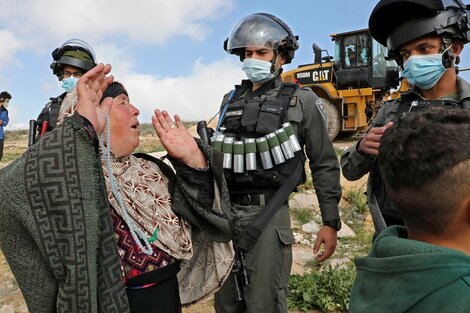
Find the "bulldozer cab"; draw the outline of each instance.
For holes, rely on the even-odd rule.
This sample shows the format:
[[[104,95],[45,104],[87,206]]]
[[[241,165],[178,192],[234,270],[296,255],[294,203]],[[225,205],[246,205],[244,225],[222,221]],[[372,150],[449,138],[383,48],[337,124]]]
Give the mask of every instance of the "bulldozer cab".
[[[398,77],[398,67],[395,61],[386,60],[387,49],[372,38],[366,28],[362,30],[331,35],[332,39],[335,43],[334,67],[337,81],[336,80],[337,89],[364,88],[375,88],[386,89],[398,87],[399,82]]]
[[[282,73],[283,81],[298,83],[302,86],[311,88],[321,100],[327,128],[331,139],[335,138],[340,133],[353,134],[367,129],[369,123],[374,117],[384,101],[400,96],[395,90],[400,86],[399,73],[399,68],[395,61],[386,59],[388,53],[387,49],[372,38],[367,29],[363,29],[348,32],[330,35],[335,44],[334,56],[330,56],[327,50],[323,50],[314,43],[313,45],[314,63],[300,65],[295,69]],[[402,80],[400,90],[407,87]]]
[[[371,37],[367,29],[330,35],[335,43],[335,49],[334,56],[330,56],[327,50],[320,49],[315,43],[312,45],[314,54],[314,63],[299,65],[298,69],[294,70],[293,77],[285,77],[293,74],[292,71],[283,75],[288,81],[294,81],[304,86],[309,86],[330,83],[334,84],[336,90],[356,89],[365,88],[384,89],[397,88],[399,85],[399,77],[398,66],[394,60],[386,60],[388,49],[380,44]]]

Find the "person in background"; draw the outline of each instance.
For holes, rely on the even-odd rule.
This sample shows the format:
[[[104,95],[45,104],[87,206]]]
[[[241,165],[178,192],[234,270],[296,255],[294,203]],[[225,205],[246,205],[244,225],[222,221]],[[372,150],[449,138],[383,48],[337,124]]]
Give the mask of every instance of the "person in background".
[[[388,227],[378,235],[368,256],[356,259],[357,275],[354,283],[350,300],[349,313],[374,312],[386,313],[405,312],[446,312],[461,313],[468,312],[470,305],[470,126],[470,111],[454,108],[434,107],[412,115],[408,115],[398,119],[394,126],[384,132],[379,149],[378,159],[388,195],[397,205],[400,214],[406,227],[398,225]]]
[[[69,39],[60,46],[52,51],[53,61],[50,66],[54,75],[59,79],[65,92],[56,97],[51,97],[49,101],[45,106],[37,118],[34,125],[30,125],[30,138],[34,138],[35,141],[46,133],[56,128],[58,115],[63,101],[67,93],[75,87],[78,80],[81,76],[96,65],[96,58],[94,50],[88,43],[81,39]]]
[[[467,7],[459,0],[448,1],[434,0],[380,0],[372,11],[369,21],[369,30],[373,38],[389,49],[389,57],[394,59],[402,69],[401,75],[414,87],[408,91],[401,94],[400,98],[386,102],[380,109],[366,134],[340,157],[343,176],[349,180],[357,180],[369,173],[367,189],[368,203],[377,233],[390,225],[403,225],[403,221],[395,204],[387,194],[377,161],[377,156],[383,134],[387,128],[391,128],[401,113],[414,112],[432,106],[458,107],[470,110],[470,84],[457,75],[456,67],[465,44],[470,41],[470,26]]]
[[[0,161],[1,161],[3,157],[4,143],[4,127],[8,125],[9,121],[8,111],[7,109],[9,102],[12,98],[11,94],[6,91],[2,91],[0,94]]]

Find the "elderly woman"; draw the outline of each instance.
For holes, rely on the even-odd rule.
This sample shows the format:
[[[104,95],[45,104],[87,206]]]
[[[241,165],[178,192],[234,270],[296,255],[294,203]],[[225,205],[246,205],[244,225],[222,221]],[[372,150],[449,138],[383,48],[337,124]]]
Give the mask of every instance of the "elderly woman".
[[[206,296],[217,289],[229,271],[233,254],[228,244],[215,244],[211,240],[228,241],[227,226],[223,219],[212,218],[207,224],[210,233],[199,232],[206,220],[202,215],[219,217],[224,214],[215,211],[208,199],[212,199],[211,172],[203,169],[207,167],[206,157],[178,119],[176,127],[167,116],[158,111],[154,120],[157,130],[173,159],[177,176],[161,161],[145,155],[130,155],[139,144],[138,111],[129,101],[128,93],[121,84],[112,82],[109,65],[100,64],[82,77],[77,84],[77,103],[75,113],[73,93],[68,108],[69,116],[61,125],[26,152],[23,156],[0,172],[0,183],[9,187],[0,189],[0,198],[4,199],[0,208],[0,247],[5,255],[22,291],[30,312],[181,312],[179,290],[184,303],[190,303]],[[201,186],[209,194],[191,193],[192,186]],[[197,227],[192,228],[181,217],[186,215]]]

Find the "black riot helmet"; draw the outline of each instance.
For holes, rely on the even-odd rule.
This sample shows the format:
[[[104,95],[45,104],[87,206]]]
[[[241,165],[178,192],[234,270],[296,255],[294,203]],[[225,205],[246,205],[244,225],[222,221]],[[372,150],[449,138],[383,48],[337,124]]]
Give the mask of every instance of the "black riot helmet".
[[[65,42],[60,47],[55,49],[52,53],[53,61],[50,66],[54,74],[61,80],[63,73],[63,67],[69,65],[83,70],[84,73],[96,66],[96,58],[95,53],[89,44],[83,40],[79,39],[70,39]]]
[[[460,0],[381,0],[374,8],[369,19],[369,30],[373,38],[389,49],[389,57],[394,58],[400,65],[402,60],[399,54],[399,48],[405,44],[414,40],[427,36],[431,36],[435,35],[450,39],[451,41],[458,40],[464,44],[470,41],[470,26],[468,18],[468,11],[469,7]]]
[[[236,24],[228,38],[224,42],[224,48],[228,53],[238,55],[243,62],[244,57],[244,47],[250,47],[269,48],[283,53],[286,58],[286,64],[291,62],[294,57],[295,53],[299,46],[297,41],[299,36],[294,36],[290,28],[280,19],[270,14],[264,13],[256,13],[247,16],[242,19]]]

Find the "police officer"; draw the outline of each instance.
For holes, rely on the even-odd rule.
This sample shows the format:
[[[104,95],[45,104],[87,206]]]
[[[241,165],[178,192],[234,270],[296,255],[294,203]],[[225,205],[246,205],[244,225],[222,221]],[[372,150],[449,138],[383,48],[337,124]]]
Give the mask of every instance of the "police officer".
[[[34,138],[37,130],[37,135],[41,136],[55,128],[61,104],[67,93],[73,89],[81,76],[96,65],[96,58],[95,53],[89,44],[80,39],[69,39],[52,52],[53,61],[50,66],[53,72],[62,83],[62,88],[66,91],[58,97],[52,97],[43,109],[37,119],[35,126],[30,126],[30,138]]]
[[[217,313],[246,312],[287,312],[287,288],[292,260],[292,245],[295,241],[291,227],[287,202],[287,197],[304,178],[304,147],[308,157],[314,184],[319,201],[324,226],[319,230],[314,249],[319,262],[331,257],[336,247],[337,233],[341,225],[338,210],[338,203],[341,196],[339,164],[319,108],[321,104],[319,99],[309,88],[301,88],[295,84],[283,83],[280,76],[283,65],[291,62],[298,47],[297,38],[285,23],[275,16],[263,12],[246,16],[238,22],[223,45],[228,53],[237,55],[242,62],[242,68],[248,78],[224,96],[218,125],[214,137],[216,141],[219,135],[232,139],[223,143],[224,152],[230,156],[230,149],[225,150],[226,145],[242,141],[248,148],[250,143],[257,142],[257,158],[246,159],[246,166],[241,169],[235,158],[233,164],[224,160],[225,174],[235,217],[233,225],[235,235],[233,240],[235,248],[243,247],[241,257],[236,259],[235,270],[215,297],[215,308]],[[266,210],[272,210],[273,214],[262,229],[254,227],[259,236],[250,249],[243,244],[250,226],[257,225],[259,214],[270,213]],[[285,144],[282,127],[293,127],[292,134],[299,145],[299,149],[294,149],[294,144],[290,145],[296,156],[276,148]],[[283,188],[288,191],[282,199],[276,198]],[[237,281],[236,276],[244,271],[243,279]],[[246,155],[254,151],[247,148]]]
[[[457,75],[456,65],[459,61],[459,55],[470,37],[470,28],[467,7],[459,0],[446,1],[442,0],[380,0],[372,12],[369,21],[369,29],[372,36],[380,43],[388,47],[390,56],[402,67],[401,74],[413,87],[399,98],[385,103],[378,113],[364,137],[342,155],[341,164],[344,176],[349,180],[357,180],[369,172],[368,185],[368,202],[377,232],[381,231],[385,226],[403,223],[395,205],[387,196],[377,163],[377,156],[381,138],[385,130],[391,127],[398,116],[434,105],[456,106],[470,109],[470,85]]]

